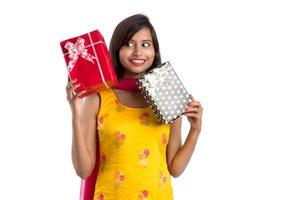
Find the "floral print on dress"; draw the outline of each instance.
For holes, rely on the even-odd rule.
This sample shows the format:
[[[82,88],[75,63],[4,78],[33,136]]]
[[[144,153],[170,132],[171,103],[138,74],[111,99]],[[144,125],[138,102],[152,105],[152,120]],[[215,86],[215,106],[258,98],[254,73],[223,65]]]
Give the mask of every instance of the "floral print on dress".
[[[167,180],[167,177],[163,171],[160,171],[159,176],[159,184],[161,187],[165,185]]]
[[[166,155],[166,150],[169,140],[170,125],[160,125],[151,110],[147,108],[131,109],[121,103],[115,102],[116,98],[114,95],[113,90],[109,89],[108,92],[101,92],[101,105],[106,105],[101,107],[97,119],[99,150],[98,158],[100,163],[99,167],[98,180],[95,186],[97,196],[94,197],[95,200],[107,200],[121,196],[122,200],[127,198],[134,200],[148,200],[157,199],[168,200],[173,199],[172,189],[170,179],[170,175],[167,168]],[[131,178],[135,179],[135,175],[137,179],[132,183]],[[146,182],[150,181],[151,184],[144,183]]]
[[[117,131],[114,133],[115,141],[115,146],[118,148],[123,145],[126,138],[125,134],[120,132],[121,131]]]
[[[106,155],[101,155],[100,158],[100,171],[103,171],[105,167],[106,163]]]
[[[161,153],[164,154],[165,154],[166,149],[168,142],[168,135],[166,133],[162,133],[161,136],[160,141],[160,145],[159,145]]]
[[[115,173],[115,185],[116,189],[119,189],[122,185],[124,181],[125,177],[125,176],[121,171],[120,173],[119,171]]]
[[[117,100],[115,100],[116,107],[116,111],[119,112],[121,112],[125,110],[125,107]]]
[[[104,128],[105,130],[104,125],[108,115],[110,114],[105,114],[100,117],[99,115],[97,122],[98,138],[101,142],[102,140],[103,142]]]
[[[98,200],[104,200],[104,195],[101,193],[99,196]]]
[[[168,143],[168,138],[166,134],[164,133],[162,133],[162,138],[161,142],[163,146],[167,145]]]
[[[140,197],[137,199],[142,200],[147,200],[147,199],[149,195],[149,194],[148,190],[144,190],[142,191],[141,191],[138,197]]]
[[[147,166],[148,164],[148,160],[150,152],[148,149],[145,149],[141,151],[139,155],[139,163],[143,166]]]
[[[103,138],[103,129],[104,117],[100,117],[99,116],[97,125],[98,135],[99,139],[102,140]]]
[[[145,126],[149,126],[150,124],[150,114],[148,112],[144,112],[140,114],[139,117],[140,123]]]
[[[100,130],[102,129],[104,121],[104,117],[99,117],[98,120],[97,129]]]

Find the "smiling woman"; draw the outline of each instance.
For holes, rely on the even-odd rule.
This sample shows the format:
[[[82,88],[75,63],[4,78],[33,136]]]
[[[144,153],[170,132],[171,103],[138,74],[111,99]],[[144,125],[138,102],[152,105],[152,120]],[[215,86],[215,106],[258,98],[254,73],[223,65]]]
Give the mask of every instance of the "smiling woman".
[[[157,37],[155,30],[147,17],[143,15],[134,15],[119,23],[114,32],[112,36],[109,49],[113,64],[116,70],[117,75],[119,79],[124,75],[125,69],[126,66],[124,62],[132,63],[132,65],[138,66],[142,65],[147,66],[149,65],[147,71],[156,66],[161,65],[161,57],[159,49],[159,45]],[[121,54],[125,56],[123,60]]]
[[[86,96],[84,101],[78,96],[72,93],[76,87],[71,80],[68,87],[69,102],[72,108],[73,122],[73,132],[72,157],[75,170],[82,179],[90,178],[90,174],[96,169],[96,176],[95,190],[92,196],[93,200],[114,199],[135,199],[144,200],[148,199],[167,200],[173,199],[173,191],[171,181],[171,176],[178,177],[185,169],[193,153],[201,129],[202,109],[201,104],[194,99],[186,105],[185,115],[190,123],[190,130],[187,138],[183,145],[181,141],[181,119],[179,118],[171,124],[160,124],[148,103],[135,83],[137,79],[149,70],[162,63],[156,34],[148,18],[143,15],[134,15],[122,21],[114,31],[110,45],[110,55],[120,83],[117,87]]]
[[[120,49],[120,61],[125,70],[124,78],[130,77],[137,78],[141,72],[145,72],[151,65],[153,62],[154,58],[154,54],[155,54],[153,45],[151,33],[149,29],[150,28],[144,27],[146,28],[143,28],[135,34],[134,35],[129,41],[129,42]]]
[[[125,68],[124,78],[132,77],[137,79],[140,75],[140,73],[147,71],[149,67],[151,67],[152,64],[154,59],[154,53],[155,55],[152,39],[151,33],[149,29],[150,28],[144,27],[146,28],[143,28],[139,31],[130,39],[128,43],[121,48],[119,53],[121,65]]]

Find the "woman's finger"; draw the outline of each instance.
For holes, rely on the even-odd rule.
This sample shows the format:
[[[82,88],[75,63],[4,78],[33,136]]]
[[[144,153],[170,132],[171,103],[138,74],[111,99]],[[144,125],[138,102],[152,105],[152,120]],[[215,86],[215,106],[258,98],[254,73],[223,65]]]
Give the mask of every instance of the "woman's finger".
[[[68,79],[69,80],[67,86],[66,85],[66,90],[67,90],[71,88],[75,86],[73,85],[78,85],[76,84],[77,80],[76,79],[72,80]]]
[[[195,108],[189,108],[185,109],[185,113],[199,113],[203,110],[202,109],[198,108],[193,107]]]
[[[70,103],[73,98],[74,94],[73,95],[71,91],[68,91],[67,94],[67,99],[69,103]]]
[[[192,107],[203,109],[203,108],[200,102],[196,101],[192,102],[187,103],[187,108],[194,108]]]
[[[185,116],[189,117],[198,118],[202,118],[200,117],[202,116],[197,113],[184,113]]]
[[[81,91],[75,95],[79,98],[82,98],[83,96],[87,91],[88,90],[84,90],[82,91]]]
[[[75,90],[82,85],[79,83],[74,85],[74,90]]]
[[[191,102],[187,103],[187,106],[190,107],[202,107],[200,102],[196,101]]]
[[[75,91],[80,85],[81,84],[76,84],[76,80],[77,82],[76,78],[75,80],[70,80],[68,77],[68,83],[66,87],[67,99],[69,102],[70,103],[72,99],[76,96],[76,92]]]
[[[79,84],[75,85],[71,84],[66,87],[68,95],[70,93],[72,93],[74,96],[76,94],[75,90],[81,85]]]
[[[189,94],[189,97],[193,100],[191,101],[195,101],[194,96],[193,98],[192,94]]]
[[[67,91],[73,87],[73,85],[72,81],[69,81],[66,87],[66,89]]]

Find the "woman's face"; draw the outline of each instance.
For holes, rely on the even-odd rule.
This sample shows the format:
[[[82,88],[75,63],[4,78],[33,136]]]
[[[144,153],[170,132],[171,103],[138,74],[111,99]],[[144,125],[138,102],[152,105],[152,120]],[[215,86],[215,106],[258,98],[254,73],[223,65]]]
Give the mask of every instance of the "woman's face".
[[[124,75],[125,78],[137,78],[141,76],[152,64],[154,59],[155,53],[154,47],[153,45],[152,36],[150,31],[149,28],[145,27],[133,35],[134,36],[130,39],[128,43],[121,47],[119,54],[120,61],[125,70]]]

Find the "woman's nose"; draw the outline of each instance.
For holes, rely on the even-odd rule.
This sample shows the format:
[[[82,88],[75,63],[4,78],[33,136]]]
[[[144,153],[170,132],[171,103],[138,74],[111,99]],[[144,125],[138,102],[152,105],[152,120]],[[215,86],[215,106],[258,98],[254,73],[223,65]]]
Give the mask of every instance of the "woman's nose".
[[[133,53],[134,56],[138,56],[141,55],[142,50],[141,47],[140,47],[137,45],[135,45]]]

